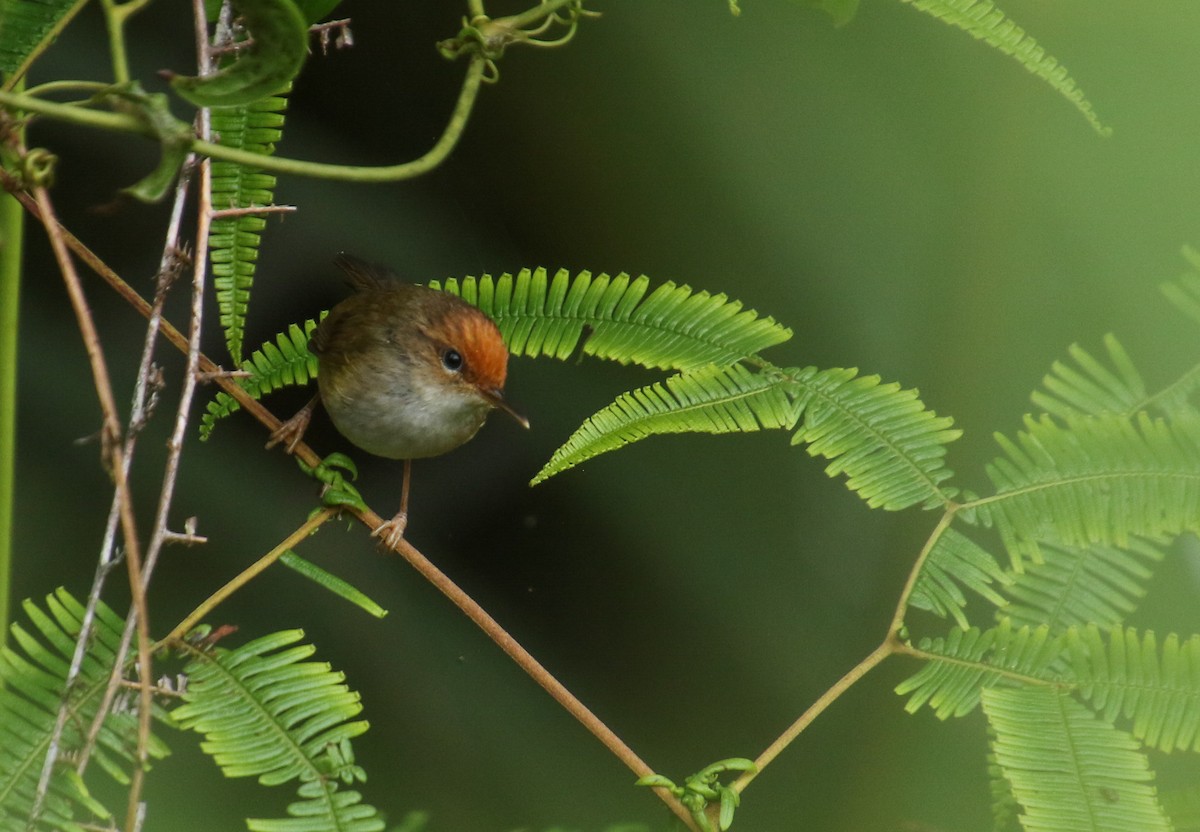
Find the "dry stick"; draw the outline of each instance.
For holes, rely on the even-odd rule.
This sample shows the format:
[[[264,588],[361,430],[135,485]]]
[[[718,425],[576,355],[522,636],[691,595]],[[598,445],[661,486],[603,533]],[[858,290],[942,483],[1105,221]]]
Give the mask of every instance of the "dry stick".
[[[397,550],[410,564],[454,603],[533,679],[639,777],[654,771],[526,651],[470,597],[405,540]],[[150,314],[151,306],[82,242],[60,227],[61,236],[69,247],[132,306],[143,315]],[[272,432],[283,423],[231,379],[216,375],[215,382],[245,409]],[[697,829],[689,811],[666,789],[657,788],[653,791],[692,831]],[[165,338],[182,351],[187,351],[187,340],[164,319],[161,329]],[[307,444],[300,442],[293,453],[312,468],[322,460]],[[374,511],[355,512],[359,520],[372,530],[384,521]],[[198,364],[203,372],[219,374],[220,368],[201,353]],[[32,210],[37,208],[22,200]]]
[[[44,187],[36,186],[32,191],[67,289],[85,344],[104,418],[102,433],[102,453],[113,477],[121,505],[120,510],[126,561],[129,571],[133,607],[140,612],[138,632],[138,665],[144,680],[152,677],[145,595],[141,582],[141,554],[126,475],[120,438],[121,431],[111,384],[99,338],[77,274],[53,211],[49,195]],[[49,771],[44,768],[42,778],[48,781]],[[35,804],[33,814],[41,810],[40,804]]]

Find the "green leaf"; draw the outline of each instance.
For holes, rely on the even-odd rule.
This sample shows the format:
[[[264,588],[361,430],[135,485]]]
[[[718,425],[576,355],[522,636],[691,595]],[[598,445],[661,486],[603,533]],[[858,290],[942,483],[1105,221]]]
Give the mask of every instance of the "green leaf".
[[[896,694],[909,696],[904,709],[912,714],[925,705],[931,706],[937,719],[965,716],[978,705],[981,692],[998,684],[1017,684],[1029,678],[1041,679],[1048,676],[1048,667],[1062,652],[1063,636],[1051,634],[1048,627],[1014,629],[1006,619],[996,626],[983,632],[977,628],[951,630],[948,636],[921,640],[917,649],[933,656],[920,671],[895,687]]]
[[[1175,634],[1168,634],[1159,649],[1154,632],[1146,631],[1140,637],[1135,629],[1111,628],[1106,639],[1095,625],[1068,632],[1067,642],[1073,672],[1083,698],[1109,723],[1119,716],[1132,721],[1132,735],[1147,745],[1164,751],[1187,750],[1200,751],[1200,635],[1182,642]]]
[[[250,829],[265,832],[314,832],[319,829],[345,832],[379,832],[385,825],[373,807],[362,803],[358,791],[338,791],[339,784],[365,781],[365,774],[354,763],[349,741],[369,728],[365,721],[352,719],[362,711],[358,694],[344,685],[344,675],[324,663],[306,661],[316,650],[310,645],[293,646],[304,636],[298,629],[266,635],[234,650],[215,649],[211,652],[194,651],[186,669],[190,682],[183,696],[185,702],[170,714],[177,725],[206,735],[200,747],[216,761],[227,777],[256,776],[260,784],[272,786],[298,780],[300,800],[288,806],[289,819],[247,821]]]
[[[242,364],[242,370],[250,373],[249,377],[237,379],[237,383],[255,400],[282,387],[304,385],[317,376],[318,360],[307,348],[307,343],[319,322],[328,313],[322,312],[318,318],[305,321],[303,327],[293,324],[285,331],[277,334],[274,340],[266,342]],[[200,438],[207,441],[217,421],[240,409],[238,402],[227,393],[219,392],[207,405],[200,424]]]
[[[860,0],[807,0],[808,4],[820,9],[829,15],[832,20],[834,26],[839,28],[851,22],[856,15],[860,4]]]
[[[919,10],[964,31],[1015,60],[1072,103],[1101,136],[1111,135],[1111,128],[1104,126],[1096,115],[1091,104],[1057,60],[1045,52],[1035,39],[1018,26],[993,4],[987,0],[901,0]]]
[[[221,322],[229,352],[235,363],[241,363],[245,323],[261,242],[261,235],[266,226],[265,217],[253,213],[213,220],[209,234],[209,248]],[[281,137],[287,100],[284,96],[270,96],[242,106],[213,108],[211,116],[213,130],[220,145],[265,155],[271,155]],[[213,161],[209,199],[214,209],[261,207],[273,204],[276,178],[255,168],[229,162]]]
[[[1146,585],[1165,554],[1161,544],[1135,537],[1126,548],[1098,544],[1084,547],[1070,547],[1044,543],[1039,546],[1044,562],[1025,566],[1023,573],[1014,575],[1003,592],[1010,599],[1002,612],[1016,624],[1047,625],[1057,633],[1075,625],[1095,624],[1106,627],[1119,623],[1134,611],[1146,592]]]
[[[531,357],[547,356],[566,360],[582,342],[582,354],[653,368],[687,371],[711,365],[726,366],[754,356],[758,351],[790,339],[792,331],[728,299],[724,294],[712,295],[668,282],[646,295],[650,283],[645,276],[632,280],[623,273],[615,277],[583,271],[573,277],[561,269],[550,279],[542,268],[501,276],[430,281],[430,287],[451,293],[482,309],[496,322],[511,353]]]
[[[57,37],[60,32],[83,7],[87,0],[0,0],[0,74],[4,79],[3,89],[11,89],[15,81],[23,77],[32,63]]]
[[[1157,538],[1200,529],[1200,418],[1170,421],[1152,418],[1143,411],[1131,420],[1114,414],[1069,420],[1064,426],[1045,416],[1039,419],[1028,417],[1016,443],[998,434],[996,438],[1006,454],[987,466],[987,473],[996,487],[995,496],[978,501],[975,508],[981,521],[995,524],[1010,555],[1015,572],[1023,571],[1023,557],[1042,562],[1041,540],[1072,546],[1108,545],[1126,548],[1135,536]]]
[[[919,400],[917,391],[902,389],[895,383],[881,384],[878,376],[857,376],[857,370],[837,368],[819,371],[810,368],[787,376],[799,389],[797,404],[804,416],[801,425],[792,438],[792,444],[808,443],[807,453],[832,460],[825,470],[830,477],[845,473],[848,487],[865,500],[870,507],[897,510],[921,503],[928,507],[944,505],[957,493],[957,489],[940,485],[954,474],[944,465],[945,445],[961,436],[949,417],[939,417]]]
[[[388,612],[368,596],[346,581],[297,555],[293,550],[287,550],[280,558],[281,562],[296,572],[362,609],[376,618],[384,618]]]
[[[623,394],[613,403],[590,417],[553,456],[530,483],[535,484],[591,458],[655,434],[690,432],[723,433],[790,427],[796,422],[796,409],[789,395],[789,386],[764,373],[754,373],[738,364],[725,368],[712,366],[693,372],[672,376],[665,381]]]
[[[267,96],[276,94],[288,86],[300,70],[307,55],[307,22],[293,0],[234,0],[233,4],[252,40],[252,44],[239,52],[236,58],[209,76],[174,76],[170,83],[177,93],[198,107],[229,107],[247,105]]]
[[[1101,720],[1069,696],[1053,689],[1027,689],[1010,690],[994,689],[983,692],[983,708],[995,737],[993,747],[996,759],[1022,809],[1021,822],[1026,832],[1062,832],[1066,830],[1093,830],[1099,832],[1167,832],[1171,827],[1156,800],[1149,763],[1130,736]]]
[[[997,607],[1004,607],[1008,601],[992,587],[994,583],[1005,585],[1012,582],[1012,578],[1001,568],[992,555],[977,544],[952,528],[948,528],[939,538],[922,566],[909,598],[910,605],[927,610],[943,618],[951,615],[960,628],[967,629],[969,624],[964,611],[967,599],[959,585],[972,590]]]
[[[24,832],[32,810],[35,792],[66,685],[66,679],[86,609],[62,588],[46,598],[44,608],[26,600],[22,606],[33,630],[12,623],[10,645],[0,649],[0,785],[0,831]],[[101,703],[113,668],[125,621],[101,603],[96,610],[86,652],[70,694],[70,719],[65,723],[59,746],[62,754],[78,753]],[[40,816],[40,827],[79,830],[77,815],[82,812],[85,819],[106,819],[110,813],[90,795],[86,786],[67,765],[55,767]],[[127,772],[134,765],[139,720],[131,710],[110,714],[103,722],[91,759],[120,783],[128,782]],[[152,759],[164,757],[168,750],[153,733],[147,748]]]
[[[1149,402],[1144,382],[1124,349],[1113,335],[1109,334],[1103,339],[1112,370],[1075,343],[1067,351],[1077,366],[1056,361],[1043,381],[1046,392],[1035,391],[1030,395],[1034,404],[1051,414],[1064,419],[1115,412],[1128,417],[1147,407]]]

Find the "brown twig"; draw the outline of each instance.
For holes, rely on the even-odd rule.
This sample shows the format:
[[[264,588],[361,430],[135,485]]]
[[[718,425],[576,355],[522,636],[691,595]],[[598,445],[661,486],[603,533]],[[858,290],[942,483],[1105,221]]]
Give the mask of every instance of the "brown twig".
[[[211,219],[217,220],[249,215],[259,215],[275,213],[292,213],[298,210],[296,206],[271,204],[271,205],[219,209],[211,211]]]
[[[105,463],[113,477],[120,504],[120,516],[132,597],[132,605],[139,614],[138,639],[138,666],[144,679],[152,679],[152,671],[145,595],[141,579],[141,552],[126,474],[119,419],[102,347],[74,265],[54,214],[52,204],[45,188],[39,185],[33,188],[33,195],[66,286],[85,345],[103,415],[102,452]],[[32,813],[35,817],[44,801],[43,780],[47,790],[52,766],[45,766],[39,784],[38,796]],[[135,784],[144,759],[139,758],[139,765],[135,770]],[[130,830],[137,813],[131,811]],[[144,701],[147,711],[153,702]]]

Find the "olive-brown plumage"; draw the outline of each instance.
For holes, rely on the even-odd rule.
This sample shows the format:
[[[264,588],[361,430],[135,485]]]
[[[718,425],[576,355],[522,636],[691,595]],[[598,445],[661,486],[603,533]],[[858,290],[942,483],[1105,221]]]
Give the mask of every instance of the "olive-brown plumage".
[[[271,442],[285,441],[295,447],[319,398],[338,430],[355,445],[378,456],[406,460],[401,512],[375,531],[390,547],[398,543],[404,532],[411,459],[441,455],[472,439],[494,407],[502,409],[527,428],[529,423],[503,400],[508,353],[497,326],[483,312],[454,296],[425,287],[401,283],[384,270],[343,254],[335,260],[356,292],[335,306],[315,330],[309,347],[319,360],[318,396],[273,436]]]

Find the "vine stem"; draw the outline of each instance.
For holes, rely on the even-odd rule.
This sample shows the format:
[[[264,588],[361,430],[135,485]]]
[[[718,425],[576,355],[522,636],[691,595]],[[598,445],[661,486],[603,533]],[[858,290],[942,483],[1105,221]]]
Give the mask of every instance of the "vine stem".
[[[224,146],[200,139],[193,139],[190,144],[190,151],[218,160],[232,162],[272,173],[285,173],[314,178],[367,183],[391,182],[413,178],[431,170],[443,162],[454,149],[464,130],[478,95],[486,63],[482,58],[474,57],[469,64],[456,105],[442,134],[430,150],[416,160],[388,166],[348,166],[299,160],[261,154]],[[87,109],[77,106],[44,100],[32,96],[0,91],[0,107],[32,113],[89,127],[140,134],[153,138],[144,121],[132,115]]]
[[[166,636],[155,645],[156,649],[181,640],[221,603],[256,576],[264,571],[285,553],[307,538],[323,524],[337,514],[337,509],[327,508],[319,512],[299,527],[275,547],[228,582],[199,605]]]
[[[853,685],[885,659],[897,652],[900,645],[897,640],[890,636],[826,691],[755,759],[755,770],[744,772],[730,787],[740,793],[789,745],[827,708]]]
[[[0,645],[4,644],[8,629],[12,561],[11,557],[14,529],[16,446],[15,441],[18,362],[18,334],[22,244],[24,212],[19,202],[7,194],[0,194]]]

